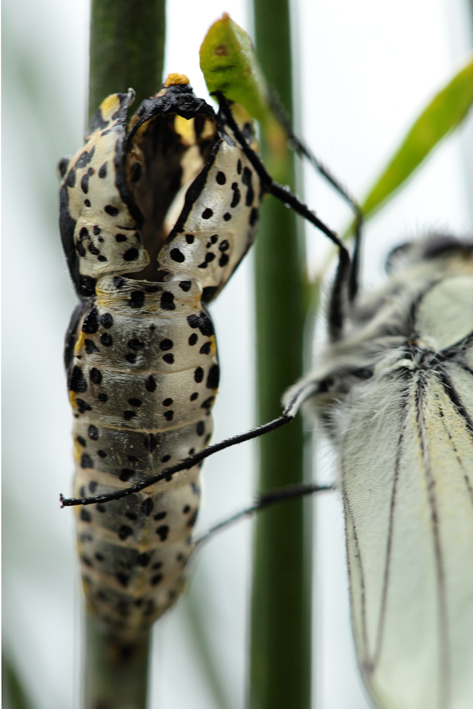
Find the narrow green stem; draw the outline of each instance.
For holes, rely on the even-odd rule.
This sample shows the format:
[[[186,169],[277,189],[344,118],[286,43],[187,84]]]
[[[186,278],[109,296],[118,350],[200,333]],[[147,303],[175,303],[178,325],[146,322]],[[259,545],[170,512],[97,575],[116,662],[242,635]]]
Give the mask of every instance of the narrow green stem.
[[[34,709],[34,705],[30,698],[19,674],[15,663],[11,655],[10,656],[4,648],[2,650],[2,706],[12,709]]]
[[[286,707],[306,709],[310,706],[310,645],[311,623],[309,583],[310,576],[309,541],[304,538],[303,502],[298,500],[264,512],[258,518],[253,584],[251,653],[250,708],[255,709],[275,709]],[[294,213],[269,197],[262,210],[256,249],[256,264],[258,417],[261,422],[279,415],[283,391],[301,376],[303,369],[304,299],[304,255]],[[289,12],[287,0],[255,0],[256,47],[263,71],[270,84],[276,88],[286,109],[292,114],[292,90]],[[297,484],[304,480],[302,423],[300,418],[289,426],[263,438],[260,443],[260,490],[264,491],[287,484]],[[262,155],[269,173],[280,183],[294,187],[294,160],[286,146],[269,145],[270,136],[262,138]]]
[[[92,0],[90,38],[89,119],[104,98],[111,93],[124,92],[131,87],[136,91],[136,107],[145,98],[156,93],[162,83],[165,37],[165,0]],[[120,643],[104,630],[96,618],[88,615],[86,621],[84,684],[84,709],[146,709],[148,667],[150,638],[148,633],[132,645]]]
[[[165,31],[165,0],[92,0],[91,11],[89,100],[89,117],[91,117],[102,100],[111,93],[124,92],[131,87],[136,91],[136,107],[143,99],[155,94],[161,85],[164,59]]]
[[[146,705],[148,670],[148,658],[150,642],[150,633],[144,635],[134,643],[121,642],[114,637],[106,633],[97,618],[87,614],[86,619],[86,653],[85,662],[84,709],[145,709]]]

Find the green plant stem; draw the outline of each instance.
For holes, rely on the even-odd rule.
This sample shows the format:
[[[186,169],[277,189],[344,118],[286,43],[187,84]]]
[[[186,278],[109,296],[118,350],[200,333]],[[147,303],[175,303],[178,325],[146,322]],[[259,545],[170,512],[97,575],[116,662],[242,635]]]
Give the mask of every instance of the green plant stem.
[[[6,709],[33,709],[34,705],[31,701],[26,688],[22,681],[13,658],[4,650],[2,650],[2,706]]]
[[[308,588],[310,565],[304,538],[303,503],[299,500],[262,513],[258,519],[253,583],[252,606],[250,705],[252,709],[307,709],[310,705],[310,640],[311,618]],[[301,376],[303,367],[304,302],[303,278],[304,270],[303,248],[297,237],[296,217],[284,206],[269,197],[262,209],[256,248],[256,263],[258,418],[262,423],[280,414],[282,393]],[[276,88],[286,109],[292,114],[291,56],[288,0],[255,0],[255,21],[257,54],[268,82]],[[260,490],[264,491],[287,484],[295,484],[304,480],[302,420],[298,418],[292,425],[264,437],[260,442]],[[270,135],[262,138],[262,155],[269,173],[280,183],[294,187],[294,158],[285,145],[271,145]]]
[[[146,705],[148,670],[148,658],[150,642],[150,634],[143,635],[139,640],[133,643],[121,642],[106,633],[97,618],[87,614],[86,619],[86,642],[84,704],[84,709],[145,709]]]
[[[92,0],[91,13],[90,44],[89,119],[93,114],[103,99],[111,93],[124,92],[130,87],[136,91],[136,108],[143,99],[156,93],[161,85],[164,60],[165,30],[165,0]],[[124,647],[108,634],[94,617],[88,615],[86,621],[84,687],[83,693],[85,709],[145,709],[146,703],[150,636],[145,636],[132,646]]]
[[[183,610],[187,615],[188,628],[191,637],[191,641],[194,645],[199,664],[202,678],[206,683],[213,700],[212,705],[221,709],[234,709],[236,705],[235,699],[219,668],[219,660],[212,642],[208,621],[208,600],[211,595],[210,590],[210,582],[200,568],[200,584],[195,584],[188,596]]]
[[[91,10],[90,61],[89,96],[89,119],[105,97],[112,93],[125,92],[131,87],[136,91],[136,107],[144,99],[156,93],[161,84],[164,60],[165,30],[165,0],[92,0]]]

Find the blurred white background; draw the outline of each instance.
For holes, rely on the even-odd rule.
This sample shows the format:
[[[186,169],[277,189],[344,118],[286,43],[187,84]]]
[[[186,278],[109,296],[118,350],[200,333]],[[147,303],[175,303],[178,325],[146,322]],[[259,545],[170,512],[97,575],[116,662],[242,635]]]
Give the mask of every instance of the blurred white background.
[[[3,194],[3,443],[4,639],[37,709],[77,709],[81,597],[74,548],[72,511],[59,509],[58,494],[70,492],[72,470],[69,408],[62,365],[62,340],[75,300],[62,254],[57,226],[56,161],[82,145],[88,65],[88,0],[5,1],[3,8],[4,49]],[[300,132],[330,168],[360,199],[424,104],[466,58],[473,36],[465,0],[399,0],[395,3],[372,0],[300,0],[292,2],[299,82]],[[244,707],[251,527],[245,522],[211,542],[197,560],[187,596],[155,627],[151,703],[152,709],[240,709]],[[396,242],[431,227],[445,227],[461,234],[473,232],[473,127],[471,117],[467,125],[440,148],[402,194],[368,226],[365,247],[365,282],[368,287],[381,279],[384,256]],[[368,706],[356,670],[350,631],[341,506],[332,493],[316,503],[316,572],[320,580],[314,593],[315,681],[314,707],[320,709],[362,709]],[[249,257],[213,307],[223,372],[220,394],[215,409],[215,441],[253,426],[254,351],[252,265]],[[200,44],[210,24],[225,11],[251,32],[251,21],[244,1],[169,0],[166,70],[187,73],[198,95],[208,96],[197,60]],[[252,499],[255,450],[246,444],[207,461],[203,470],[204,494],[200,530]],[[350,217],[343,203],[306,168],[305,197],[323,219],[339,230]],[[219,702],[210,687],[193,629],[192,610],[197,605],[221,678],[223,696]],[[308,229],[310,271],[314,272],[326,249],[322,236]],[[322,443],[318,446],[322,479],[331,478],[330,454]]]

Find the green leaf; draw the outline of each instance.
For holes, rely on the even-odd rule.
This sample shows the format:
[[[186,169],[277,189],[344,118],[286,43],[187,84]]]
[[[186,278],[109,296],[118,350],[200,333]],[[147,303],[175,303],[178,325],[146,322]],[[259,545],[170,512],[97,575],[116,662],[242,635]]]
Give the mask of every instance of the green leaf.
[[[373,213],[386,203],[419,166],[439,142],[452,130],[459,125],[466,116],[473,103],[473,57],[466,66],[456,74],[452,80],[439,92],[427,106],[415,122],[392,159],[371,190],[362,205],[363,213],[367,216]]]
[[[200,51],[200,65],[210,93],[221,91],[230,100],[241,104],[252,117],[264,124],[270,120],[271,113],[267,97],[267,85],[258,63],[252,42],[248,34],[228,16],[225,12],[221,19],[215,22],[210,28],[202,44]]]

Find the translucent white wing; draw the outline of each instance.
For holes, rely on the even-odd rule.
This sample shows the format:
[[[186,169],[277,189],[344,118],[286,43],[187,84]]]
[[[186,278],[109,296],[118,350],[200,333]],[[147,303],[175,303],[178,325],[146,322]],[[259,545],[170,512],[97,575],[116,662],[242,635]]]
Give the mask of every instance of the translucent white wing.
[[[342,486],[345,505],[353,624],[358,657],[366,683],[377,705],[385,709],[472,709],[473,699],[473,374],[451,361],[437,370],[400,371],[371,381],[358,407],[351,410],[342,446]]]

